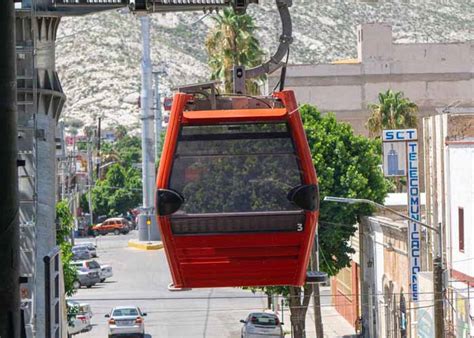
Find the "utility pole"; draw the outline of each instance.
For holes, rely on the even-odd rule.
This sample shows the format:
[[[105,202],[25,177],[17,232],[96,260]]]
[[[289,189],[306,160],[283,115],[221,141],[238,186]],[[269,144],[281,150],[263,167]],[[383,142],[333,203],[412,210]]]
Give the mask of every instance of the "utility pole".
[[[436,256],[433,261],[433,276],[434,306],[434,314],[435,334],[435,338],[445,338],[445,328],[444,305],[444,296],[443,273],[444,275],[442,260],[442,225],[443,224],[439,223],[438,232],[437,230],[438,240]]]
[[[142,59],[141,66],[142,70],[141,99],[142,138],[142,173],[143,195],[143,207],[139,217],[139,241],[159,240],[159,235],[155,217],[153,217],[154,194],[155,188],[155,154],[154,125],[150,123],[154,116],[150,114],[152,105],[152,95],[151,91],[152,81],[152,69],[150,55],[150,20],[148,15],[140,16],[142,39]]]
[[[100,178],[100,169],[101,159],[100,155],[101,145],[101,118],[99,115],[98,120],[98,128],[97,133],[98,137],[97,144],[97,156],[96,171],[96,175],[98,181]]]
[[[159,159],[161,154],[161,143],[162,121],[161,98],[159,90],[159,76],[165,73],[161,71],[157,71],[153,72],[155,85],[155,128],[156,147],[155,149],[156,159]]]
[[[92,196],[91,191],[93,187],[94,182],[93,179],[93,171],[92,154],[91,143],[91,139],[89,139],[87,146],[88,176],[88,200],[89,208],[90,220],[90,224],[93,225],[94,221],[93,215],[93,211]]]
[[[319,338],[324,338],[324,330],[322,320],[321,307],[320,290],[319,283],[315,283],[313,286],[313,305],[315,325],[316,337]],[[316,230],[315,239],[312,251],[312,265],[311,267],[312,271],[320,271],[319,260],[319,238],[318,229]]]
[[[0,337],[7,337],[16,338],[20,336],[20,303],[19,280],[19,226],[18,215],[19,211],[17,173],[17,126],[16,87],[15,22],[14,1],[1,1],[0,6],[0,131],[0,192],[0,263],[0,324]]]

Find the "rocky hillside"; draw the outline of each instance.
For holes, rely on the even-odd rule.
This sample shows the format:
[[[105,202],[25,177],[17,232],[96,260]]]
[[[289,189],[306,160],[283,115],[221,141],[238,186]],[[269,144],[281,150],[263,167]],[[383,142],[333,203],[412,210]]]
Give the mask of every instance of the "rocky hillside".
[[[56,56],[57,68],[68,100],[62,115],[68,125],[80,129],[85,125],[95,124],[96,116],[104,115],[104,125],[124,124],[131,130],[137,131],[140,125],[137,103],[140,85],[141,36],[139,19],[122,11],[112,11],[81,17],[63,18],[58,33]],[[470,40],[474,37],[472,26],[474,19],[472,4],[469,0],[439,0],[435,2],[424,0],[361,2],[354,0],[293,0],[292,15],[294,22],[294,41],[291,52],[290,63],[315,63],[356,56],[356,24],[367,22],[384,22],[392,24],[396,42],[450,42]],[[152,58],[154,65],[162,67],[167,73],[162,78],[162,89],[166,94],[172,86],[206,80],[209,76],[204,41],[209,29],[213,24],[212,16],[203,17],[202,13],[181,13],[177,14],[152,14]],[[266,51],[271,54],[277,46],[281,26],[273,0],[260,0],[261,6],[251,6],[250,14],[256,19],[259,40]]]

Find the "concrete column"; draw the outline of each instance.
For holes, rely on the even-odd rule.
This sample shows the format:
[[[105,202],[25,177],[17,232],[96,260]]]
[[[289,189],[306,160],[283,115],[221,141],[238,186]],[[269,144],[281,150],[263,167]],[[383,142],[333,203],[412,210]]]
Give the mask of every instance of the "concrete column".
[[[15,338],[20,337],[19,274],[19,238],[18,213],[17,162],[17,121],[16,96],[15,36],[14,5],[13,1],[2,1],[0,5],[0,158],[1,162],[0,169],[0,260],[0,337],[10,337]]]
[[[153,95],[152,94],[152,69],[150,57],[150,20],[148,16],[141,16],[142,46],[143,46],[142,57],[142,86],[141,90],[142,130],[142,171],[143,193],[143,210],[140,214],[138,219],[139,235],[139,240],[143,241],[148,240],[159,240],[160,236],[156,222],[156,218],[153,213],[156,170],[155,165],[155,146],[154,127],[153,122],[154,116],[151,111]]]
[[[35,67],[37,74],[38,91],[36,111],[36,151],[37,165],[36,169],[37,175],[37,211],[36,234],[36,281],[35,285],[36,293],[35,305],[36,309],[36,331],[40,333],[44,332],[45,301],[44,296],[44,267],[43,258],[53,249],[56,244],[55,206],[56,202],[56,146],[55,137],[57,121],[65,101],[65,96],[62,91],[55,67],[55,36],[61,18],[55,17],[34,17],[35,27],[36,63]]]
[[[22,236],[22,273],[29,278],[33,306],[24,320],[31,326],[31,334],[40,337],[45,335],[45,289],[43,257],[49,254],[56,244],[55,206],[56,202],[56,145],[55,141],[56,125],[65,100],[55,67],[55,36],[61,18],[53,16],[32,16],[32,12],[28,9],[17,11],[17,50],[22,49],[17,58],[19,93],[18,97],[19,109],[19,128],[22,133],[20,144],[21,153],[26,162],[19,186],[22,201],[20,211],[21,222],[25,229],[32,228],[32,236]],[[27,251],[32,251],[31,259],[23,259]]]
[[[44,266],[43,257],[47,255],[53,249],[56,244],[56,227],[55,223],[56,183],[55,136],[56,121],[46,114],[37,114],[37,127],[38,133],[36,149],[37,149],[37,189],[38,194],[37,201],[36,244],[36,276],[35,291],[36,297],[35,301],[36,309],[36,331],[40,333],[44,332],[45,306],[44,290],[45,286],[44,275]]]

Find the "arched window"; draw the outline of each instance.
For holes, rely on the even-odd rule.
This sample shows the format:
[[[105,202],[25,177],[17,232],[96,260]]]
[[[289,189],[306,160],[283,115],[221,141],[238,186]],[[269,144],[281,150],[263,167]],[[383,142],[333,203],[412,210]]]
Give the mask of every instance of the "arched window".
[[[407,336],[407,326],[406,307],[406,303],[405,298],[403,292],[403,290],[401,290],[400,295],[400,304],[399,308],[400,314],[400,334],[401,338],[406,338]]]

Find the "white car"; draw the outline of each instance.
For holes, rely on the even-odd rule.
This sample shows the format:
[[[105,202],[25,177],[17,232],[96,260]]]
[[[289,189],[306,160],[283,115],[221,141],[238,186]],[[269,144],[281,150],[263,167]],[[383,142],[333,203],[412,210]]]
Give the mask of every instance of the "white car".
[[[69,335],[74,335],[80,333],[89,331],[92,329],[91,320],[92,316],[92,312],[89,304],[76,302],[77,301],[68,300],[67,302],[68,308],[71,312],[74,307],[76,312],[68,322],[68,331],[67,329]]]
[[[100,269],[101,267],[100,274],[100,281],[101,283],[105,281],[108,278],[112,277],[113,275],[112,267],[110,265],[104,264],[100,264]]]
[[[72,336],[80,333],[85,332],[86,328],[87,328],[87,324],[84,318],[77,316],[73,318],[68,322],[67,334]]]
[[[241,330],[241,337],[244,338],[271,338],[269,337],[278,338],[284,338],[284,332],[283,334],[282,324],[277,315],[273,311],[267,310],[263,312],[253,312],[249,314],[245,320],[239,321],[244,324]]]
[[[105,317],[109,318],[108,323],[108,337],[111,338],[117,335],[121,335],[130,334],[138,335],[142,338],[146,337],[145,336],[144,318],[147,314],[142,312],[138,307],[134,306],[119,306],[114,308],[113,308],[110,314],[106,314]]]

